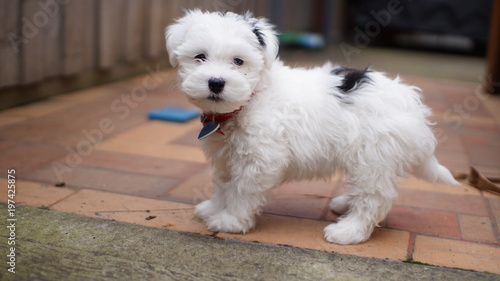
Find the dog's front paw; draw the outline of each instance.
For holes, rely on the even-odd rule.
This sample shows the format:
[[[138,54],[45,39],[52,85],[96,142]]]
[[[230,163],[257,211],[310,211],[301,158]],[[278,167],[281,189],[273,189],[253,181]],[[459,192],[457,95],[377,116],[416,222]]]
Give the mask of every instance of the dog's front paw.
[[[372,227],[364,227],[363,225],[350,222],[349,223],[341,221],[338,223],[333,223],[324,228],[325,238],[327,241],[339,244],[356,244],[361,243],[369,239],[371,235],[372,231]]]
[[[205,220],[207,224],[207,228],[212,231],[234,233],[245,233],[249,231],[254,225],[254,218],[240,218],[230,214],[225,210],[220,212],[211,216]]]

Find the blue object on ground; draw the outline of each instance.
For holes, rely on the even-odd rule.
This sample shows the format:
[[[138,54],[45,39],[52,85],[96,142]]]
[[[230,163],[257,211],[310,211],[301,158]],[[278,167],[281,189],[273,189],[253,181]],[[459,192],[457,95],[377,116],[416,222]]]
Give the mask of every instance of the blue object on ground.
[[[178,122],[186,122],[199,116],[200,116],[200,111],[191,109],[187,109],[172,107],[166,107],[150,111],[148,114],[149,119],[153,119],[169,121]]]
[[[325,40],[322,35],[314,33],[292,32],[284,32],[279,35],[280,45],[287,45],[296,46],[309,49],[319,49],[325,47]]]

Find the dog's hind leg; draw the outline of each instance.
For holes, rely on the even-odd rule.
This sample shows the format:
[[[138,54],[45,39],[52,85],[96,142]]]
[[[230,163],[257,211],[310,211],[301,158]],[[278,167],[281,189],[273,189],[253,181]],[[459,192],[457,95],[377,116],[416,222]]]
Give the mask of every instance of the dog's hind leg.
[[[379,171],[365,171],[364,175],[356,181],[348,179],[347,194],[335,198],[331,201],[330,206],[335,212],[344,213],[339,219],[337,223],[330,224],[324,230],[326,240],[332,242],[340,244],[356,244],[368,240],[375,226],[383,220],[384,220],[391,208],[393,200],[396,196],[396,178],[386,175],[385,177],[381,175]],[[371,176],[366,175],[371,174]]]
[[[379,222],[383,220],[391,208],[393,199],[376,193],[367,193],[363,194],[358,194],[350,200],[350,208],[347,213],[339,218],[339,222],[328,225],[324,230],[325,234],[325,239],[328,241],[340,244],[357,244],[368,240],[372,233],[374,228]]]
[[[350,194],[343,194],[345,195],[338,196],[332,199],[329,204],[329,208],[335,213],[340,215],[344,214],[349,210],[350,202],[354,196]]]

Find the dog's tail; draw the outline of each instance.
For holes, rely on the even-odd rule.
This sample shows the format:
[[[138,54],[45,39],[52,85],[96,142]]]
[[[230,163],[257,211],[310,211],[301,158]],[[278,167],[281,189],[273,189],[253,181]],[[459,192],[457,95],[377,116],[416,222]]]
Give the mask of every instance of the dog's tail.
[[[419,166],[415,168],[414,175],[421,179],[425,180],[434,184],[436,183],[440,183],[448,185],[460,185],[460,183],[456,181],[449,170],[445,167],[439,164],[437,160],[434,155],[432,155],[422,162]]]

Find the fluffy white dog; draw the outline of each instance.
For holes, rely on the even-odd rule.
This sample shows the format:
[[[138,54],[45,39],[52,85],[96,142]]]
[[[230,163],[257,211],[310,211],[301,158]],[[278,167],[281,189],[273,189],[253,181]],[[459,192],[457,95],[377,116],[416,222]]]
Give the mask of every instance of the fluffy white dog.
[[[278,41],[273,26],[264,19],[252,18],[252,14],[212,13],[195,10],[189,11],[166,30],[167,49],[172,66],[179,65],[180,86],[191,102],[203,111],[203,128],[200,134],[203,150],[213,165],[213,197],[196,206],[195,214],[204,220],[210,230],[236,233],[249,231],[255,224],[255,217],[261,210],[271,189],[290,181],[308,179],[329,178],[336,172],[345,174],[347,193],[331,200],[330,209],[343,216],[323,230],[327,241],[343,244],[353,244],[367,241],[376,225],[385,218],[397,194],[397,177],[411,174],[433,183],[458,184],[447,169],[438,163],[434,155],[436,143],[427,118],[432,112],[421,101],[418,88],[402,84],[399,79],[389,79],[382,73],[367,69],[358,70],[327,64],[313,69],[289,68],[278,59]]]

